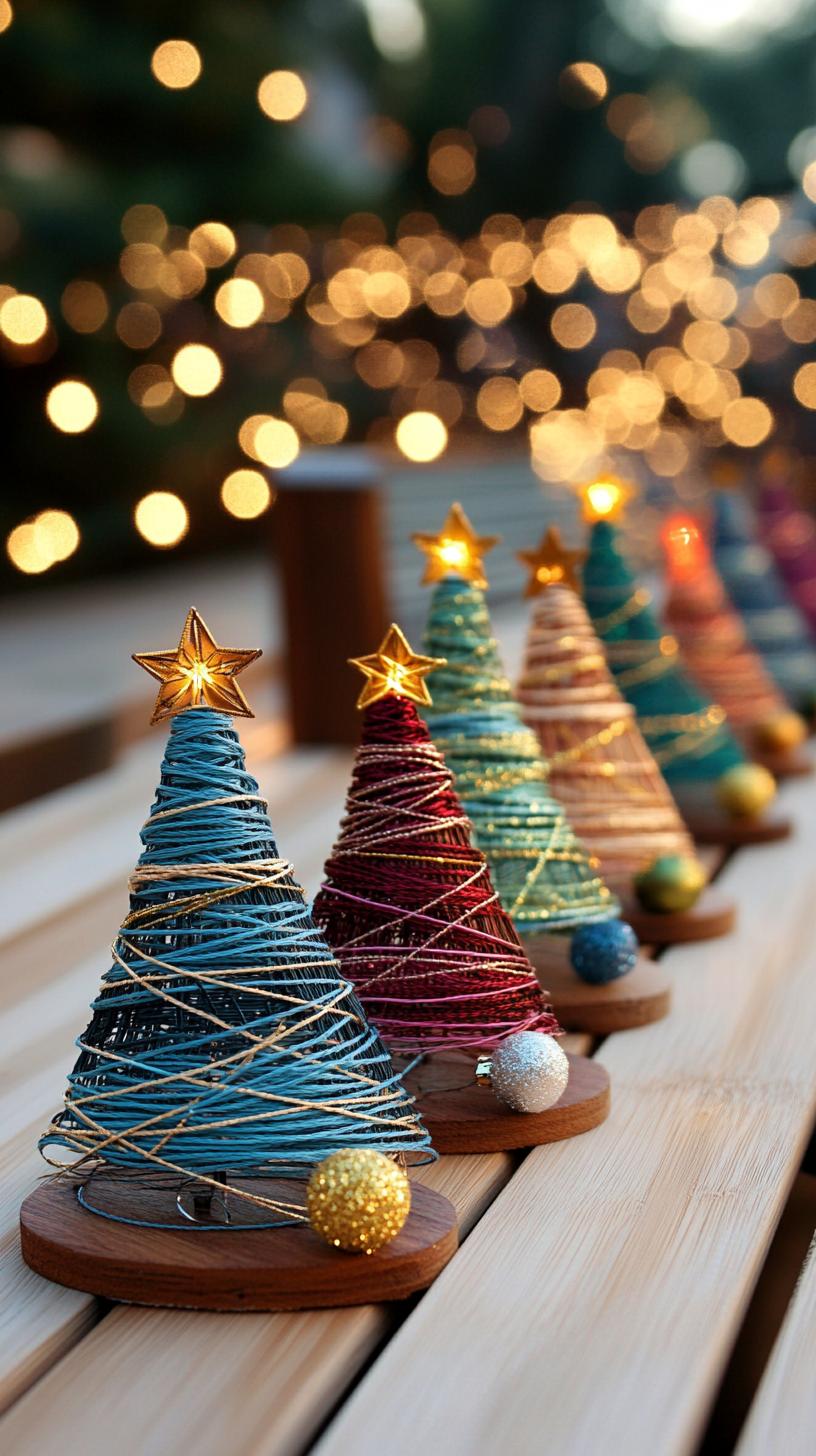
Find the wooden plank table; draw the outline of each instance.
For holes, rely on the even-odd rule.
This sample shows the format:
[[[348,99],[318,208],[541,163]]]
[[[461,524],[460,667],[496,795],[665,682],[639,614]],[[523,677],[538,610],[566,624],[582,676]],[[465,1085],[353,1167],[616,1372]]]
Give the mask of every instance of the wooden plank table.
[[[7,1031],[0,1071],[0,1278],[4,1288],[0,1390],[8,1410],[0,1426],[2,1450],[14,1453],[100,1452],[115,1438],[119,1456],[165,1456],[195,1445],[198,1456],[268,1456],[305,1451],[317,1439],[322,1454],[447,1447],[455,1453],[537,1451],[544,1441],[558,1456],[617,1449],[671,1456],[696,1450],[812,1126],[816,1103],[812,1050],[816,1000],[816,955],[809,923],[816,886],[816,784],[805,780],[782,793],[798,824],[795,842],[739,852],[726,866],[721,884],[740,901],[740,928],[725,940],[670,950],[664,958],[674,982],[674,1010],[666,1022],[609,1038],[597,1051],[613,1076],[613,1109],[608,1123],[588,1136],[519,1157],[447,1158],[423,1174],[456,1202],[468,1238],[434,1288],[409,1306],[295,1314],[222,1316],[111,1308],[41,1281],[20,1264],[16,1233],[17,1206],[41,1171],[35,1139],[60,1099],[73,1037],[83,1024],[119,918],[157,772],[160,747],[155,736],[132,750],[120,768],[9,815],[0,824],[0,880],[10,921],[0,993]],[[275,732],[244,725],[251,764],[267,794],[281,851],[314,890],[342,805],[349,765],[344,752],[282,753]],[[764,1452],[802,1342],[813,1332],[811,1268],[794,1301],[744,1437],[746,1452]]]

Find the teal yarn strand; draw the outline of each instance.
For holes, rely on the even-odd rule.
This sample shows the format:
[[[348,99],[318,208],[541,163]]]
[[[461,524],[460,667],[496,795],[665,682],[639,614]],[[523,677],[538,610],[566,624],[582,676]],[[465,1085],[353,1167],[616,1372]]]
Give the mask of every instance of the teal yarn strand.
[[[547,772],[536,735],[524,725],[494,639],[484,595],[480,588],[449,576],[435,587],[423,644],[428,654],[447,659],[447,665],[436,670],[430,683],[433,706],[424,712],[433,738],[453,775],[457,792],[472,823],[475,841],[487,857],[495,890],[519,933],[566,932],[584,924],[616,918],[620,908],[546,785]]]
[[[321,1159],[342,1148],[363,1147],[416,1162],[432,1159],[430,1140],[382,1045],[309,912],[290,865],[279,858],[268,814],[228,715],[196,708],[173,718],[156,798],[141,835],[144,848],[131,882],[131,907],[113,945],[113,963],[104,977],[68,1083],[64,1107],[40,1140],[41,1150],[58,1143],[85,1159],[168,1180],[230,1173],[243,1178],[306,1175]]]
[[[705,698],[686,675],[673,640],[667,637],[652,608],[649,593],[639,588],[620,548],[616,527],[603,519],[592,526],[589,551],[583,570],[583,595],[596,631],[606,650],[608,664],[622,693],[635,709],[641,730],[669,786],[718,780],[727,770],[745,761],[745,755],[725,721],[725,712]]]

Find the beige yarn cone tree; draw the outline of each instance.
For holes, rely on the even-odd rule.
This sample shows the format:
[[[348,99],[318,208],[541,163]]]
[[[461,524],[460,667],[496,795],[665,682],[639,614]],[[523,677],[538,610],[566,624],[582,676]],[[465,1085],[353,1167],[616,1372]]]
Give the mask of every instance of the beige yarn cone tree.
[[[605,881],[617,893],[626,895],[631,889],[634,876],[664,855],[694,856],[693,845],[669,790],[637,724],[634,709],[622,696],[608,668],[603,650],[578,591],[576,568],[586,553],[565,549],[556,528],[551,527],[535,550],[518,554],[531,573],[525,594],[534,598],[523,669],[517,692],[525,722],[537,732],[549,772],[550,789],[564,807],[576,833],[599,860]]]

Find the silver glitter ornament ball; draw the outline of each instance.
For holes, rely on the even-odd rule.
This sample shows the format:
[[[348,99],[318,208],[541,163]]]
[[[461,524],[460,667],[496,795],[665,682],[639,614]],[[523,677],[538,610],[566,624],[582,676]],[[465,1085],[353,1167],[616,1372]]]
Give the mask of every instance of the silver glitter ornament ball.
[[[521,1031],[510,1036],[491,1052],[491,1083],[496,1096],[513,1110],[524,1113],[541,1113],[556,1104],[566,1089],[569,1075],[568,1059],[556,1040],[548,1034],[532,1031]]]

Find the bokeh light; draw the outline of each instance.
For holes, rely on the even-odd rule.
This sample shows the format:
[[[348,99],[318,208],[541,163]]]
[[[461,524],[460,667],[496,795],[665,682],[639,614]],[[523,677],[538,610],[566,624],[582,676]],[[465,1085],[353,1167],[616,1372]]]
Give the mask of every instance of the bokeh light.
[[[276,70],[264,76],[258,86],[257,97],[260,108],[270,119],[281,122],[289,122],[298,118],[304,111],[308,102],[308,92],[305,82],[296,72],[285,70]]]
[[[762,400],[752,397],[742,397],[731,401],[723,412],[721,424],[726,438],[736,445],[743,447],[753,447],[760,444],[769,437],[773,426],[773,416],[771,410]]]
[[[420,410],[408,413],[398,423],[395,434],[397,447],[405,457],[415,463],[429,463],[443,454],[448,442],[448,433],[444,422],[433,412]]]
[[[11,25],[13,18],[13,9],[8,0],[0,0],[0,34],[7,30]]]
[[[45,308],[39,299],[30,294],[14,294],[4,300],[0,309],[0,332],[13,344],[24,346],[34,344],[43,337],[48,327],[48,316]]]
[[[200,259],[207,268],[214,268],[222,266],[232,258],[237,248],[236,236],[227,225],[217,221],[209,221],[201,224],[194,228],[189,237],[189,250]]]
[[[248,328],[259,320],[264,310],[264,296],[259,286],[249,278],[236,277],[223,283],[217,291],[214,302],[216,311],[226,323],[235,328]]]
[[[247,468],[240,468],[228,475],[222,484],[220,494],[222,503],[227,512],[240,519],[254,519],[267,510],[273,499],[272,491],[265,477],[258,471]]]
[[[187,533],[189,526],[189,514],[186,506],[180,497],[174,493],[166,491],[155,491],[147,494],[137,503],[134,513],[134,523],[139,534],[151,545],[165,549],[173,547],[180,542]]]
[[[254,432],[252,444],[252,452],[257,459],[271,468],[283,469],[289,465],[297,458],[300,448],[300,442],[296,429],[288,421],[269,416],[263,419]]]
[[[77,332],[83,334],[92,334],[103,326],[109,316],[109,305],[104,289],[93,281],[75,280],[65,287],[61,297],[61,310],[66,322]]]
[[[793,388],[796,399],[804,406],[809,409],[816,409],[816,363],[810,362],[801,366],[794,375]]]
[[[15,568],[25,574],[40,574],[55,564],[68,558],[76,551],[80,542],[80,533],[76,521],[68,512],[58,509],[47,509],[11,530],[6,541],[6,552]]]
[[[181,39],[170,39],[157,46],[151,58],[151,69],[155,78],[165,87],[174,90],[188,88],[196,82],[201,74],[202,68],[201,58],[197,49],[191,42]]]
[[[559,90],[564,100],[569,104],[578,108],[589,108],[600,104],[605,98],[608,92],[608,82],[605,74],[599,66],[592,62],[579,61],[565,67],[559,78]]]
[[[52,424],[63,433],[76,434],[82,433],[93,425],[98,416],[99,410],[97,398],[92,388],[84,382],[76,379],[67,379],[54,386],[48,393],[45,406],[47,415]]]
[[[190,343],[181,347],[173,357],[171,370],[174,381],[182,392],[193,397],[202,397],[211,394],[221,382],[223,371],[219,356],[213,349],[206,345]]]

